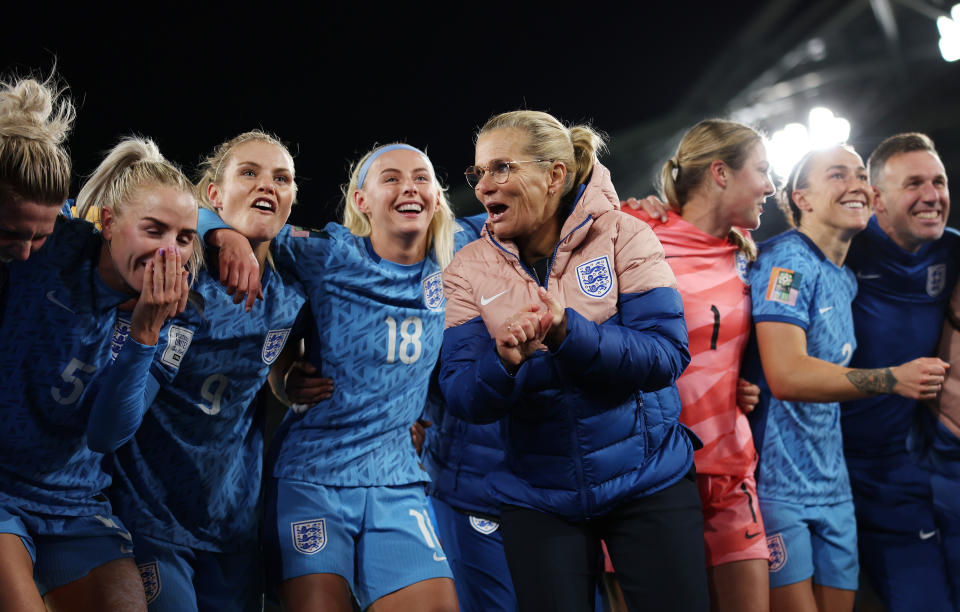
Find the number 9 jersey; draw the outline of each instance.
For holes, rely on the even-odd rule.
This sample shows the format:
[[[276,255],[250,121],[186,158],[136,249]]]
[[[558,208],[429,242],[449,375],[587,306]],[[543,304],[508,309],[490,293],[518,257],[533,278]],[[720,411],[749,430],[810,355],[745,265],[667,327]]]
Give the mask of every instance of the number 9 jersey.
[[[307,357],[323,377],[334,379],[333,397],[299,414],[288,413],[275,438],[273,476],[333,486],[394,486],[430,480],[419,464],[408,431],[423,409],[431,373],[438,357],[443,332],[444,300],[440,267],[430,252],[422,262],[407,266],[381,259],[373,250],[369,239],[353,235],[342,225],[330,222],[323,232],[307,233],[284,228],[276,240],[282,255],[290,257],[308,296],[312,327],[307,339]]]

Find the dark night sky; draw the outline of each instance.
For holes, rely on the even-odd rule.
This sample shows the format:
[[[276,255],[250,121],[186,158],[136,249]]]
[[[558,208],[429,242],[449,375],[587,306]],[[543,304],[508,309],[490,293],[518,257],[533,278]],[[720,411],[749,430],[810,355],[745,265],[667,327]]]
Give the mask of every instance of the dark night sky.
[[[684,93],[708,57],[734,35],[759,3],[736,0],[725,3],[659,3],[654,10],[638,3],[608,9],[585,3],[578,12],[542,2],[531,8],[507,3],[477,3],[439,10],[407,5],[386,9],[376,5],[302,9],[271,2],[258,5],[217,4],[201,9],[154,3],[153,11],[87,4],[67,10],[41,7],[10,16],[0,48],[3,72],[49,71],[55,57],[58,71],[78,103],[78,117],[70,143],[77,175],[88,174],[117,138],[133,132],[154,138],[164,153],[192,173],[201,156],[224,139],[255,126],[274,132],[293,146],[301,199],[293,220],[316,224],[336,216],[338,185],[346,180],[346,166],[374,143],[401,140],[428,149],[441,177],[459,187],[462,169],[472,162],[472,133],[492,114],[521,107],[548,111],[567,121],[587,120],[614,136],[637,120],[665,112]],[[27,27],[48,14],[57,21],[31,31]],[[454,201],[460,211],[474,203]]]

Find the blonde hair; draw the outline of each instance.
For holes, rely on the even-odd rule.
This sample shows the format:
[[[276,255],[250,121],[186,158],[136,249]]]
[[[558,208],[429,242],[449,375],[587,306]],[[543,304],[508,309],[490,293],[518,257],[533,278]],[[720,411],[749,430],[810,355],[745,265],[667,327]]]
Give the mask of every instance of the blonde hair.
[[[255,129],[240,134],[216,147],[213,152],[200,163],[200,174],[196,186],[197,196],[202,206],[211,210],[215,210],[213,204],[209,201],[208,188],[210,184],[222,185],[222,172],[229,164],[233,150],[240,145],[250,142],[260,142],[274,145],[282,149],[291,158],[291,172],[295,173],[291,155],[287,146],[278,137],[264,131]],[[297,185],[295,179],[292,183],[294,198],[292,203],[296,204]]]
[[[562,162],[567,167],[567,174],[561,194],[561,198],[577,192],[572,188],[587,181],[594,167],[598,154],[606,148],[607,136],[587,125],[575,125],[567,127],[552,115],[540,111],[516,110],[491,117],[477,133],[474,142],[485,133],[498,129],[513,128],[522,130],[529,136],[524,146],[524,153],[536,159]]]
[[[718,159],[734,170],[740,170],[744,165],[752,147],[763,141],[763,137],[753,128],[743,124],[723,119],[707,119],[698,123],[688,130],[679,143],[676,153],[664,165],[661,172],[661,196],[675,211],[680,211],[693,191],[699,188],[705,181],[712,163]],[[727,239],[737,247],[750,262],[756,259],[757,247],[750,237],[736,228],[731,228]]]
[[[52,75],[42,82],[29,78],[14,80],[0,80],[0,206],[28,200],[44,205],[61,206],[67,198],[71,180],[71,162],[64,144],[75,116],[74,105],[63,94],[64,88],[57,85]]]
[[[169,186],[189,195],[197,203],[193,185],[178,168],[164,158],[153,141],[145,138],[127,137],[115,146],[83,185],[77,198],[78,217],[98,222],[102,208],[110,208],[117,217],[121,216],[130,199],[137,191],[148,187]],[[191,279],[195,279],[202,266],[202,245],[199,236],[195,236],[193,251],[187,266]]]
[[[432,169],[432,163],[424,152],[423,154],[431,165],[431,173],[439,191],[439,203],[427,231],[427,250],[433,250],[435,259],[442,268],[446,267],[453,259],[455,218],[447,196],[447,187],[443,186]],[[368,217],[358,208],[353,194],[359,189],[360,171],[366,161],[381,149],[392,144],[404,144],[402,143],[392,143],[382,146],[375,146],[350,167],[350,181],[341,187],[343,198],[343,217],[342,224],[356,236],[366,237],[372,233],[372,227]]]

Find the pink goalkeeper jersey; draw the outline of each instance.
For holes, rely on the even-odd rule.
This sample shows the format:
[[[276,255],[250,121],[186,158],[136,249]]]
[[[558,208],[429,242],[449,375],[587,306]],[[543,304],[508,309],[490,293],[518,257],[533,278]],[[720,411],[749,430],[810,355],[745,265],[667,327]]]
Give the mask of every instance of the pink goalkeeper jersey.
[[[747,281],[747,262],[735,245],[707,234],[671,211],[665,224],[643,213],[624,206],[624,211],[640,218],[650,225],[661,242],[682,296],[689,339],[690,364],[677,382],[682,404],[681,421],[696,432],[705,446],[694,455],[698,473],[745,476],[753,473],[756,455],[748,420],[736,404],[737,385],[742,356],[749,337],[751,305],[750,290]]]

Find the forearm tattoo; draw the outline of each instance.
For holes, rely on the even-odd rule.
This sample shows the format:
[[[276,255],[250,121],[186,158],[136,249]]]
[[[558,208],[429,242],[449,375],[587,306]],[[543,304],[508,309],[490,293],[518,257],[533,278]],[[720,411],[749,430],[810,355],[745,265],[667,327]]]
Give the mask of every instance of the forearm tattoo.
[[[897,381],[890,368],[882,368],[878,369],[868,369],[852,370],[845,375],[851,383],[859,390],[870,393],[878,394],[885,393],[891,393]]]

